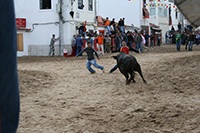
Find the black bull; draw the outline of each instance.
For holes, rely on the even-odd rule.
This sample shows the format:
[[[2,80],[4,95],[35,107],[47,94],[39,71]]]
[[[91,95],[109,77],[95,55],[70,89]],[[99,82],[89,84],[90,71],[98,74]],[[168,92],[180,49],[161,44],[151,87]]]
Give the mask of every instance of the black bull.
[[[112,57],[117,60],[117,65],[120,71],[126,78],[126,84],[128,84],[132,81],[131,80],[134,82],[135,82],[134,78],[135,74],[134,71],[138,72],[141,77],[142,78],[144,83],[146,84],[146,82],[144,78],[143,77],[142,73],[141,68],[136,59],[134,56],[123,53],[118,54],[120,55],[114,56]],[[130,75],[130,80],[129,77],[129,73]]]

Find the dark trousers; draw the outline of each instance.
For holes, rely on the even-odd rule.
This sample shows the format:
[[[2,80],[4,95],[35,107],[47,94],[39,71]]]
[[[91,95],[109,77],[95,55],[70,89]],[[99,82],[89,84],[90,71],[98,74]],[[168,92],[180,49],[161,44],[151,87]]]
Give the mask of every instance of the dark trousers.
[[[80,52],[82,51],[82,47],[81,46],[77,46],[77,47],[76,55]],[[82,56],[82,53],[79,55]]]
[[[185,50],[187,50],[188,42],[187,40],[185,43]]]
[[[72,46],[72,56],[76,56],[76,47],[74,46]]]
[[[110,71],[111,74],[113,72],[118,68],[116,64]]]
[[[0,52],[1,54],[0,59],[1,63],[0,70],[0,125],[0,132],[3,133],[16,133],[18,127],[19,119],[19,94],[17,68],[17,45],[16,26],[14,9],[14,5],[13,0],[8,0],[4,1],[0,1],[0,18],[4,18],[0,20]]]

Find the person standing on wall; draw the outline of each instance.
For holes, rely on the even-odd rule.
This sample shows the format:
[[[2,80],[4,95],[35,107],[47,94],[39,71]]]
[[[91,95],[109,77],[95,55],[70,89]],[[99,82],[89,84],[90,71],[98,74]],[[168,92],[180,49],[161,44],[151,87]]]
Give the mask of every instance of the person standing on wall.
[[[109,22],[108,18],[107,16],[105,23],[105,27],[107,30],[107,32],[105,32],[105,36],[108,31],[109,35],[111,35],[110,28],[110,20]]]

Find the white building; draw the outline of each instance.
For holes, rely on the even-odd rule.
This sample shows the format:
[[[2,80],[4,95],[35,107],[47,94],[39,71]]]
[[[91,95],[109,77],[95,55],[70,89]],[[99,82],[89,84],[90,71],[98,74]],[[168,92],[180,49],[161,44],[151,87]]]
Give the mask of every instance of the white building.
[[[178,9],[171,0],[143,0],[146,2],[147,6],[146,6],[149,11],[150,14],[149,23],[159,26],[160,29],[162,29],[162,41],[164,44],[165,40],[165,33],[170,30],[171,30],[172,25],[177,31],[178,27],[177,26],[179,22],[184,26],[184,19],[181,13],[177,11],[179,10]],[[172,24],[170,26],[169,23],[169,10],[171,6],[171,19]]]
[[[19,26],[17,31],[18,35],[18,56],[29,55],[43,56],[47,56],[49,52],[49,45],[53,32],[56,36],[56,37],[60,36],[60,41],[55,43],[55,54],[57,55],[62,54],[63,47],[67,47],[70,51],[71,47],[71,41],[73,34],[78,33],[78,27],[87,20],[87,31],[93,30],[96,25],[96,14],[95,10],[96,0],[27,0],[14,0],[15,4],[15,8],[16,18],[18,22],[18,26]],[[85,6],[82,10],[77,7],[82,4]],[[71,11],[72,15],[74,11],[73,18],[70,14]],[[25,23],[26,20],[26,25]]]

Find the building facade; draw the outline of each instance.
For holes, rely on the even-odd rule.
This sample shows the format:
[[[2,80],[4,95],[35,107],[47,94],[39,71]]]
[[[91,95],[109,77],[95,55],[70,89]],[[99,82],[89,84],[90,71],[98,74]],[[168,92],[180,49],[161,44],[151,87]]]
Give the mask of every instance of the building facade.
[[[182,15],[178,10],[178,9],[175,4],[174,4],[172,0],[145,0],[146,4],[146,7],[149,11],[150,16],[149,17],[149,23],[160,27],[158,28],[161,29],[162,37],[162,41],[164,44],[165,40],[165,33],[172,29],[172,25],[176,31],[179,28],[177,27],[179,23],[182,25],[182,29],[183,28],[185,24],[184,23],[185,21]]]
[[[63,51],[63,48],[67,48],[71,52],[71,40],[73,35],[78,33],[78,28],[82,23],[86,23],[87,27],[87,31],[95,29],[96,25],[96,0],[28,0],[30,1],[24,0],[15,0],[15,9],[17,25],[18,43],[18,56],[47,56],[49,52],[49,44],[53,33],[56,37],[60,37],[59,41],[55,43],[55,55],[62,55]],[[85,5],[82,8],[81,5]]]

